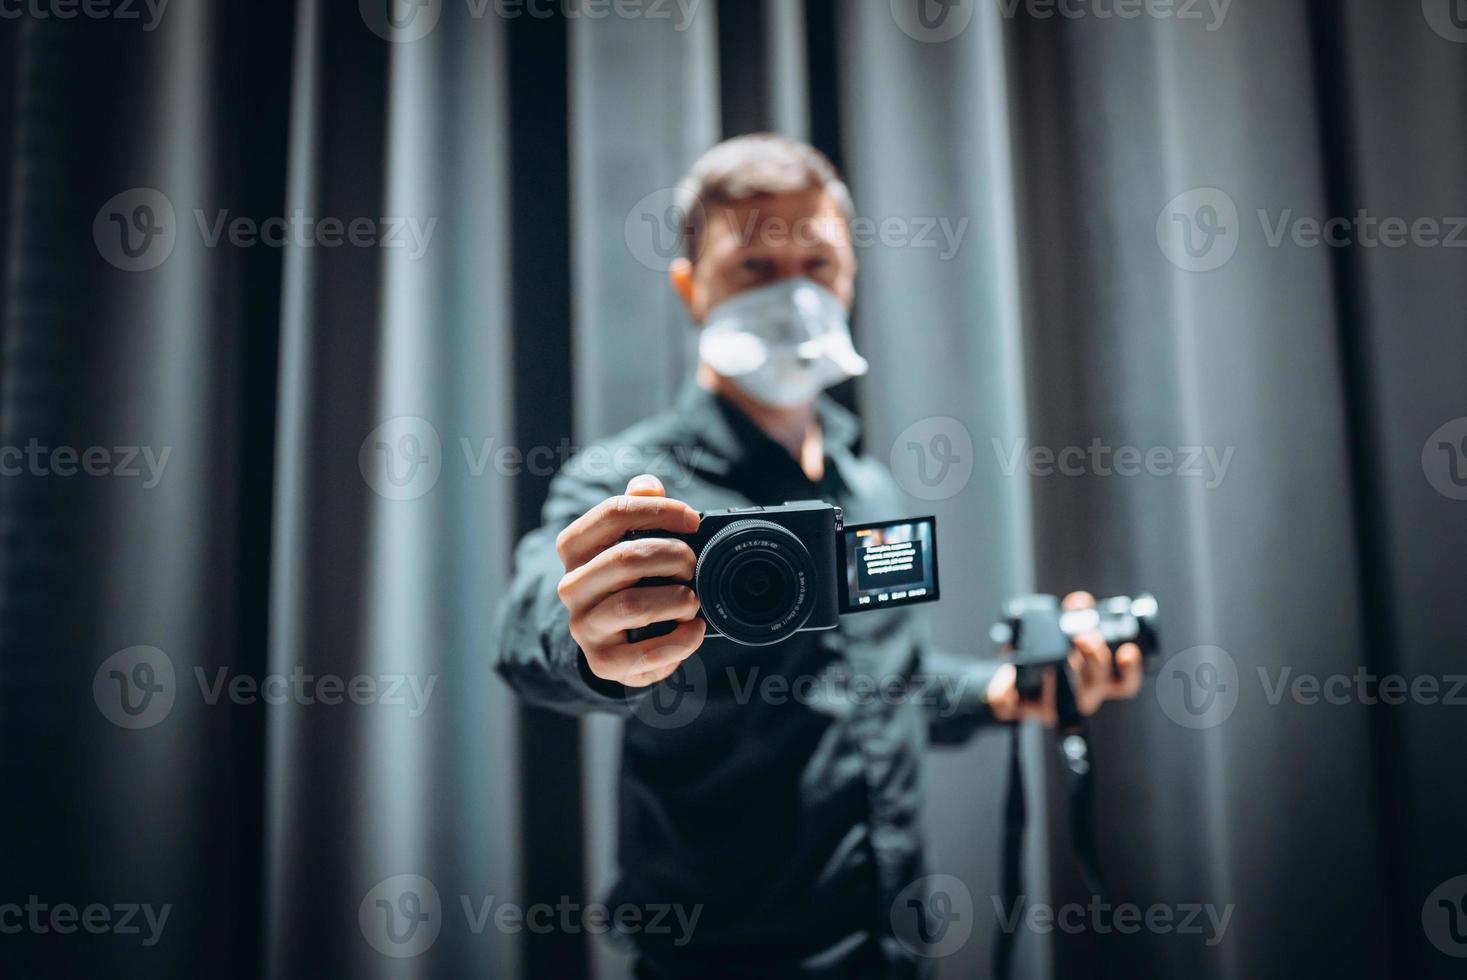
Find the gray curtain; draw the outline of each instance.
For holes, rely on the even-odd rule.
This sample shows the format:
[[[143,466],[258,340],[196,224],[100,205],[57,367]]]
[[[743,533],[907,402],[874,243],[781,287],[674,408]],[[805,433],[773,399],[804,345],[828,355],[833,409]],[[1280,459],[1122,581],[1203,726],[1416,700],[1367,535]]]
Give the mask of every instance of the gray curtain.
[[[692,335],[666,282],[668,192],[695,155],[723,135],[767,127],[814,140],[847,171],[862,218],[934,239],[862,245],[855,332],[873,373],[838,393],[863,415],[866,451],[893,464],[916,509],[941,517],[945,600],[931,610],[940,642],[978,657],[989,615],[1013,591],[1154,590],[1163,604],[1166,665],[1135,704],[1109,706],[1093,724],[1102,861],[1115,901],[1232,905],[1227,935],[1215,948],[1193,935],[1020,933],[1020,976],[1448,976],[1453,965],[1421,921],[1429,894],[1467,867],[1460,706],[1272,703],[1260,675],[1459,674],[1467,517],[1440,434],[1465,415],[1462,253],[1449,246],[1315,246],[1268,239],[1278,216],[1467,216],[1467,52],[1446,5],[1234,1],[1223,18],[1043,16],[1043,5],[961,2],[933,29],[903,0],[699,3],[688,17],[500,17],[457,2],[430,5],[432,31],[387,41],[370,5],[282,1],[241,7],[174,1],[153,31],[123,22],[21,18],[0,24],[6,81],[0,446],[168,448],[161,479],[60,477],[28,470],[0,478],[0,745],[5,791],[0,899],[171,905],[163,941],[147,948],[118,936],[21,935],[12,946],[18,973],[138,975],[623,976],[626,962],[599,941],[471,929],[462,903],[599,898],[615,872],[616,723],[568,721],[522,710],[490,673],[484,639],[515,536],[532,524],[549,473],[503,462],[496,450],[583,445],[665,405],[690,364]],[[997,930],[998,848],[1009,735],[996,732],[930,760],[931,866],[963,882],[975,908],[974,937],[939,965],[944,978],[983,975]],[[209,245],[194,214],[291,215],[434,220],[427,249]],[[1026,729],[1021,751],[1033,822],[1025,864],[1030,902],[1084,904],[1051,737]],[[291,675],[404,675],[433,690],[420,716],[390,705],[208,703],[198,677]],[[1063,473],[1022,464],[1024,448],[1090,447],[1208,447],[1229,462],[1220,479]],[[158,267],[129,272],[92,232],[106,202],[143,187],[171,203],[172,250]],[[419,957],[382,956],[358,913],[402,875],[428,879],[442,906],[436,939]],[[139,647],[172,677],[172,707],[151,725],[124,728],[104,706],[110,657]],[[1223,709],[1181,724],[1178,708],[1200,665],[1231,669]],[[1231,258],[1212,269],[1177,236],[1215,215]],[[953,479],[933,488],[913,469],[938,448],[957,448]],[[381,468],[411,447],[437,465],[400,487]]]

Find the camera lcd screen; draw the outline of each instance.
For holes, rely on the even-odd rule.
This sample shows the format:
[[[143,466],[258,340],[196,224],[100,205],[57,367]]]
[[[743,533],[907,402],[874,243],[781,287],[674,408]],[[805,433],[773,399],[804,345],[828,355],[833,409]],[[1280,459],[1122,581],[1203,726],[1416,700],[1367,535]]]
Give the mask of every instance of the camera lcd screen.
[[[849,612],[891,607],[936,600],[939,595],[935,518],[930,516],[893,522],[847,526],[842,531],[842,579],[841,612]]]

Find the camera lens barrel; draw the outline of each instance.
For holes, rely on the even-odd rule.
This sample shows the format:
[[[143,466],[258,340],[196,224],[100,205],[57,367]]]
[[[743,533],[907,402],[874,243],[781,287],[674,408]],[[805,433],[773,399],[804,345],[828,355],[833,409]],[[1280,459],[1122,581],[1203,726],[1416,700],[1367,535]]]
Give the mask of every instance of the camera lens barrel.
[[[774,522],[756,519],[734,521],[714,534],[700,552],[696,568],[694,587],[709,625],[725,636],[745,645],[768,645],[782,641],[797,632],[810,617],[815,604],[810,590],[817,570],[808,550],[794,533]]]

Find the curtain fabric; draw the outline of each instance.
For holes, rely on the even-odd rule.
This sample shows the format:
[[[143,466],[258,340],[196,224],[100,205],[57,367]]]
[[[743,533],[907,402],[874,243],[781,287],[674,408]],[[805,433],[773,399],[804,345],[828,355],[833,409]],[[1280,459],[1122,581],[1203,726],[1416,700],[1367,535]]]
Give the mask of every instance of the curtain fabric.
[[[573,722],[521,709],[489,671],[485,636],[516,536],[534,523],[552,459],[664,406],[692,363],[692,334],[668,285],[671,189],[696,154],[722,136],[764,126],[815,140],[848,174],[864,230],[854,331],[872,374],[838,393],[863,416],[866,446],[943,527],[944,601],[930,609],[939,642],[978,655],[990,611],[1019,590],[1155,591],[1169,660],[1135,704],[1108,706],[1093,724],[1102,862],[1116,901],[1232,908],[1223,942],[1158,930],[1125,937],[1021,929],[1018,975],[1448,975],[1453,965],[1422,918],[1439,886],[1466,868],[1461,707],[1269,697],[1285,677],[1452,677],[1461,664],[1463,389],[1467,356],[1461,252],[1445,241],[1387,246],[1352,222],[1353,245],[1308,244],[1309,219],[1438,220],[1467,215],[1467,47],[1447,5],[1233,1],[1202,16],[1047,16],[1039,4],[865,2],[770,0],[668,7],[669,16],[510,15],[492,5],[434,2],[384,20],[377,4],[170,4],[156,23],[23,16],[0,23],[6,77],[0,446],[107,450],[107,477],[62,476],[53,452],[0,477],[0,737],[5,793],[0,901],[169,906],[158,943],[112,934],[4,936],[18,971],[116,975],[621,976],[625,959],[586,933],[497,929],[487,906],[599,899],[615,871],[616,722]],[[929,760],[931,865],[969,893],[972,936],[938,966],[942,977],[982,975],[998,928],[998,848],[1008,736],[997,732]],[[1051,735],[1025,730],[1022,755],[1034,822],[1025,863],[1031,903],[1083,905]],[[229,221],[366,219],[370,245],[323,246],[320,227],[277,244],[231,239]],[[1060,471],[1053,455],[1094,446],[1173,452],[1172,469]],[[323,675],[427,692],[423,704],[322,704]],[[316,700],[236,697],[222,683],[310,675]],[[379,930],[423,911],[420,955],[388,956]],[[1215,707],[1189,715],[1186,701],[1210,677]],[[1203,472],[1186,477],[1176,463],[1195,446]]]

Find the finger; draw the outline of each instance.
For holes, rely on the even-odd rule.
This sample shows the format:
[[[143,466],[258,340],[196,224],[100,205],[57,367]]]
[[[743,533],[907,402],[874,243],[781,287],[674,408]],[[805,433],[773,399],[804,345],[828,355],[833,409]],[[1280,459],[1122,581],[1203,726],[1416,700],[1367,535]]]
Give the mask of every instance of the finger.
[[[675,673],[681,664],[680,660],[660,668],[630,675],[623,686],[631,688],[639,688],[653,685],[667,679]]]
[[[666,493],[663,485],[658,478],[650,474],[642,474],[633,478],[627,485],[626,494],[632,496],[650,496],[665,497]]]
[[[612,497],[598,504],[563,530],[556,539],[557,551],[566,570],[577,568],[605,549],[621,540],[629,532],[635,530],[662,530],[674,533],[690,533],[696,530],[700,521],[698,514],[684,502],[660,496],[627,494]]]
[[[667,621],[686,621],[697,616],[700,606],[696,595],[692,589],[683,585],[663,585],[659,586],[633,586],[608,595],[583,615],[581,629],[592,642],[604,642],[615,639],[627,630]]]
[[[1144,665],[1142,653],[1138,645],[1134,643],[1128,643],[1121,646],[1116,654],[1116,668],[1118,676],[1114,686],[1120,697],[1132,698],[1138,695],[1142,687],[1144,675]]]
[[[1075,672],[1082,686],[1092,694],[1100,694],[1109,689],[1113,681],[1111,652],[1103,637],[1096,631],[1087,631],[1075,637],[1072,642],[1079,657]],[[1072,654],[1072,666],[1076,666]]]
[[[563,576],[558,587],[560,598],[573,613],[589,609],[612,594],[636,585],[641,579],[658,577],[689,581],[693,578],[697,559],[687,542],[671,538],[644,538],[620,542],[604,550]]]
[[[706,622],[699,618],[681,623],[668,635],[623,646],[616,656],[628,663],[625,687],[643,687],[664,679],[700,647],[706,633]]]
[[[1093,595],[1086,591],[1076,591],[1066,595],[1062,601],[1062,609],[1069,610],[1086,609],[1094,606],[1095,602]]]
[[[985,693],[985,701],[993,718],[998,721],[1005,722],[1016,720],[1020,701],[1017,686],[1016,667],[1012,664],[1007,663],[1000,666],[991,678]]]

